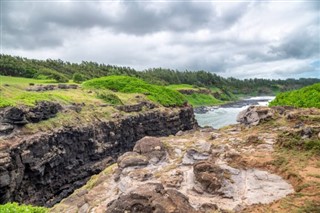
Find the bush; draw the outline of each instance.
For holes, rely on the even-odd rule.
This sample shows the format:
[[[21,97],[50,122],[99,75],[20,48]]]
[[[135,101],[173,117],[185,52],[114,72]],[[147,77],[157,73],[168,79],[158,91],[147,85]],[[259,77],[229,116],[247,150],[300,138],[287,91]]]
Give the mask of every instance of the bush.
[[[269,106],[277,106],[281,105],[299,107],[313,107],[320,108],[320,83],[318,83],[313,85],[301,88],[301,89],[289,92],[286,92],[278,94],[275,99],[271,102],[270,102]]]
[[[126,93],[140,93],[144,94],[151,100],[159,103],[165,106],[182,106],[186,101],[183,95],[176,91],[161,86],[149,84],[144,81],[137,78],[126,76],[109,76],[90,80],[83,83],[83,88],[106,89]]]
[[[74,73],[73,77],[73,81],[76,83],[80,83],[84,81],[85,81],[85,76],[82,75],[82,74],[75,72],[77,73]]]
[[[23,205],[25,204],[19,205],[20,204],[13,202],[15,203],[7,203],[3,205],[0,205],[0,212],[3,213],[44,213],[48,212],[48,209],[43,207],[37,207],[29,205]]]

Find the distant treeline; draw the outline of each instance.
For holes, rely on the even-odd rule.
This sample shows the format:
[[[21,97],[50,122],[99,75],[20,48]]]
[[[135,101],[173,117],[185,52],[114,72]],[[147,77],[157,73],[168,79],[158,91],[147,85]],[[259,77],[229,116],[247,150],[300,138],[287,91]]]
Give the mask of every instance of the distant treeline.
[[[206,87],[210,88],[214,87],[218,88],[227,93],[252,95],[271,94],[300,88],[309,85],[320,82],[320,79],[311,78],[289,79],[284,80],[250,79],[241,80],[234,78],[224,78],[213,73],[204,71],[181,71],[159,68],[155,68],[139,71],[129,67],[116,66],[84,61],[80,63],[75,63],[65,62],[61,60],[54,60],[50,59],[44,60],[29,59],[20,57],[1,54],[0,57],[0,75],[14,76],[41,79],[54,79],[60,82],[65,82],[72,80],[79,83],[86,80],[109,75],[124,75],[138,77],[150,83],[159,85],[180,84],[189,84],[197,86]]]

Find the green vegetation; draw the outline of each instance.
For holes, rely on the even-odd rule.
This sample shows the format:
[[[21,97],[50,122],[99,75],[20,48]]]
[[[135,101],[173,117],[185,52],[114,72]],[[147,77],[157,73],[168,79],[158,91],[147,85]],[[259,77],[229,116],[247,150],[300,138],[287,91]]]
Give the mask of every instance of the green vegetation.
[[[218,100],[211,95],[207,94],[193,93],[195,94],[188,95],[184,95],[185,97],[191,105],[196,106],[211,105],[215,105],[220,104],[223,102],[219,100]]]
[[[97,102],[97,98],[95,96],[85,93],[80,90],[64,90],[62,93],[61,90],[55,90],[39,92],[30,91],[26,91],[26,89],[30,83],[35,84],[45,84],[49,83],[56,82],[55,80],[40,80],[27,78],[23,78],[4,76],[0,76],[0,107],[23,105],[31,106],[35,105],[37,101],[45,100],[50,101],[56,101],[62,103],[77,103],[88,102],[92,103]]]
[[[204,71],[179,71],[161,68],[155,68],[144,70],[139,72],[129,67],[122,67],[111,65],[99,64],[95,62],[90,62],[84,61],[79,64],[50,59],[44,60],[40,60],[30,59],[1,54],[0,57],[0,75],[13,76],[41,79],[54,79],[60,82],[66,82],[71,79],[78,83],[90,79],[114,75],[123,75],[137,77],[151,84],[161,85],[184,84],[188,84],[194,86],[209,88],[218,88],[219,92],[215,97],[221,100],[225,100],[229,101],[233,99],[232,94],[249,96],[260,95],[273,95],[279,92],[289,91],[294,89],[298,89],[305,86],[320,82],[320,79],[297,79],[277,80],[255,79],[249,79],[241,80],[233,78],[224,78],[213,73]]]
[[[48,209],[43,207],[37,207],[29,205],[18,205],[20,204],[13,202],[15,203],[7,203],[3,205],[0,205],[0,212],[3,213],[44,213],[48,212]]]
[[[298,90],[278,94],[274,100],[268,105],[272,106],[277,106],[281,105],[299,107],[313,107],[320,108],[320,83],[318,83],[313,85],[302,88]]]
[[[186,101],[182,94],[178,93],[177,91],[171,90],[162,86],[152,85],[145,82],[137,78],[125,76],[107,76],[109,77],[104,77],[87,81],[82,84],[84,88],[93,89],[106,89],[119,92],[126,93],[140,93],[144,94],[152,101],[158,102],[164,106],[182,106]]]
[[[122,101],[121,100],[117,95],[103,91],[104,92],[98,92],[97,95],[98,98],[103,100],[107,103],[114,105],[123,105]]]
[[[175,90],[185,90],[183,89],[190,90],[197,90],[201,88],[199,87],[194,85],[186,84],[174,84],[166,86],[167,88]],[[202,87],[201,89],[207,89],[203,87]]]

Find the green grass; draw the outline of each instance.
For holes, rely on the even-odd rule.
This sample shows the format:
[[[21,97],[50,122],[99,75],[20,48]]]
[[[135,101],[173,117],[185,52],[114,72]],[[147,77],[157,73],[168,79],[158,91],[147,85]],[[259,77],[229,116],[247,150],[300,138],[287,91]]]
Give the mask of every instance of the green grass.
[[[15,203],[7,203],[3,205],[0,205],[0,212],[3,213],[44,213],[48,212],[48,209],[43,207],[37,207],[29,205],[23,205],[25,204],[19,205],[20,204],[13,202]]]
[[[320,108],[320,83],[318,83],[313,85],[302,88],[301,89],[289,92],[279,93],[276,97],[272,102],[270,102],[269,106],[281,106],[286,105],[284,106],[305,107],[313,107]]]
[[[53,83],[57,83],[55,82],[57,81],[48,79],[42,80],[30,78],[13,77],[9,76],[4,76],[0,75],[0,83],[1,85],[6,84],[13,85],[11,84],[18,85],[26,86],[30,83],[40,84]]]
[[[223,103],[223,102],[215,98],[211,95],[207,94],[195,93],[194,94],[188,95],[184,95],[185,97],[191,105],[196,106],[213,105],[217,105]]]
[[[169,85],[165,87],[171,89],[176,90],[180,90],[184,89],[188,90],[192,90],[207,89],[203,87],[198,87],[193,85],[185,84],[172,84],[174,85]]]
[[[94,79],[87,81],[82,84],[83,87],[89,89],[106,89],[118,92],[127,93],[141,93],[147,96],[149,100],[159,103],[164,106],[182,106],[186,101],[183,95],[176,91],[167,88],[163,86],[152,85],[147,83],[144,81],[137,78],[126,76],[108,76],[105,77]]]

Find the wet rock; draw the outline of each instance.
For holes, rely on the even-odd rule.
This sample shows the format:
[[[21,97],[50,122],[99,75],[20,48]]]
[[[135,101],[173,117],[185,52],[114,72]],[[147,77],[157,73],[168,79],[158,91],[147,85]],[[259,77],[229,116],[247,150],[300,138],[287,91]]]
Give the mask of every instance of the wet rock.
[[[272,118],[273,114],[272,110],[270,108],[264,107],[251,106],[247,108],[247,109],[240,112],[237,117],[237,121],[241,123],[241,124],[250,125],[256,125],[260,123],[262,121],[264,121]]]
[[[126,153],[119,157],[117,161],[119,167],[122,168],[130,167],[135,166],[144,166],[148,164],[148,158],[135,152],[126,152]]]
[[[159,162],[165,155],[166,154],[164,146],[162,142],[158,138],[154,137],[149,137],[147,136],[138,141],[134,147],[133,151],[145,156],[151,161],[155,163]]]
[[[106,212],[109,213],[121,213],[125,212],[138,213],[149,213],[153,212],[170,213],[196,213],[195,209],[190,205],[187,197],[181,193],[175,190],[171,189],[165,190],[161,184],[153,183],[149,183],[140,186],[133,190],[129,193],[125,195],[120,196],[118,199],[113,201],[108,204]]]
[[[222,187],[224,170],[222,169],[218,166],[208,161],[200,161],[193,166],[194,176],[195,174],[195,179],[202,185],[203,189],[209,193],[215,193]]]

